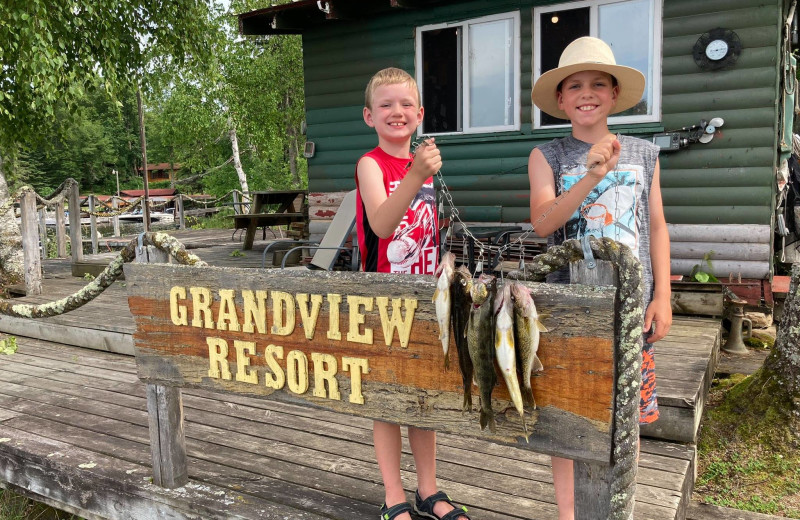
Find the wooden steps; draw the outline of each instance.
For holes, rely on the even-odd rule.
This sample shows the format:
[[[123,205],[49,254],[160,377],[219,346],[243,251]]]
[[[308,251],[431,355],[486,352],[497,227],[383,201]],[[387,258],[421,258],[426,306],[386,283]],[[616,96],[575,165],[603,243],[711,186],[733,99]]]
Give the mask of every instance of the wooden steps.
[[[152,486],[145,394],[133,358],[19,337],[19,353],[4,359],[0,376],[0,474],[11,486],[27,489],[51,503],[86,517],[133,518],[248,518],[335,519],[372,518],[384,497],[371,443],[371,421],[271,401],[185,390],[184,395],[190,485],[172,491]],[[439,484],[456,500],[467,505],[476,518],[490,520],[556,517],[548,457],[518,449],[440,434],[438,454]],[[694,470],[694,451],[691,447],[646,440],[642,442],[635,519],[683,519]],[[416,486],[412,459],[405,436],[401,463],[403,483],[409,495]]]

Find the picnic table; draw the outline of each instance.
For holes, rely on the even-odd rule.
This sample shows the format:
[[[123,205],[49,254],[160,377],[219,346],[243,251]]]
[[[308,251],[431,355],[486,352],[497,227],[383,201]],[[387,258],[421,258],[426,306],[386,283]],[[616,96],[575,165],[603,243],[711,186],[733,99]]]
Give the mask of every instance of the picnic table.
[[[233,216],[235,229],[246,229],[243,250],[252,250],[257,228],[262,227],[288,225],[294,222],[303,222],[308,216],[302,211],[307,195],[307,190],[294,189],[296,190],[283,190],[251,192],[251,212]]]

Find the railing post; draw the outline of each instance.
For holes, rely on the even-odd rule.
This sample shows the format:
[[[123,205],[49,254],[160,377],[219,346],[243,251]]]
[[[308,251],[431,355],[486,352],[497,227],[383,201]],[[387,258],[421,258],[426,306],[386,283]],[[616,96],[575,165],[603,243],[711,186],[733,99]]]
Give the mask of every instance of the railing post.
[[[611,493],[612,471],[614,464],[613,459],[608,466],[578,461],[574,461],[574,517],[588,519],[592,518],[601,519],[608,519],[611,508]],[[613,264],[607,261],[595,261],[595,265],[590,268],[586,259],[570,264],[571,283],[596,286],[617,286],[617,279]],[[615,333],[615,345],[617,340]]]
[[[185,220],[184,205],[183,198],[182,194],[178,194],[177,197],[177,202],[176,202],[179,221],[179,229],[183,230],[186,226],[185,225]]]
[[[58,258],[63,258],[67,256],[66,249],[66,237],[65,214],[64,202],[62,201],[56,205],[55,215],[56,221],[56,234],[57,254]]]
[[[121,236],[120,224],[119,219],[119,215],[116,214],[119,210],[119,200],[116,196],[112,198],[112,206],[114,214],[113,221],[113,228],[114,236],[117,237]]]
[[[92,247],[92,254],[98,254],[98,240],[97,219],[95,215],[96,202],[95,195],[91,194],[88,198],[89,209],[90,213],[90,231]]]
[[[185,485],[188,480],[181,388],[154,384],[147,384],[146,389],[150,440],[153,469],[153,483],[166,488],[175,488]],[[169,260],[167,253],[152,246],[137,249],[136,263],[165,263]]]
[[[47,227],[46,223],[47,215],[46,206],[38,210],[39,218],[39,227],[41,250],[41,259],[43,260],[47,258],[48,250],[48,242]]]
[[[242,213],[241,209],[239,193],[238,191],[234,190],[232,193],[233,204],[234,212],[235,215],[238,215]]]
[[[80,203],[79,187],[76,183],[70,191],[69,202],[69,229],[71,245],[71,255],[73,263],[83,261],[83,250],[82,237]]]
[[[39,246],[39,230],[37,221],[36,200],[35,192],[30,191],[26,191],[22,197],[20,203],[22,240],[24,267],[24,278],[27,295],[39,295],[42,291],[41,262]]]

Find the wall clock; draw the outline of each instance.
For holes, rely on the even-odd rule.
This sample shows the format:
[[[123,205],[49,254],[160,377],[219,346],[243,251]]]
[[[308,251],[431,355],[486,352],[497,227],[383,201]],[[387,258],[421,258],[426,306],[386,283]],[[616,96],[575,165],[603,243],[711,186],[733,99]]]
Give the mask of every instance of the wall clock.
[[[737,34],[732,30],[721,28],[715,28],[703,34],[696,42],[693,48],[693,57],[695,62],[701,69],[709,71],[722,70],[733,66],[741,53],[741,42]]]

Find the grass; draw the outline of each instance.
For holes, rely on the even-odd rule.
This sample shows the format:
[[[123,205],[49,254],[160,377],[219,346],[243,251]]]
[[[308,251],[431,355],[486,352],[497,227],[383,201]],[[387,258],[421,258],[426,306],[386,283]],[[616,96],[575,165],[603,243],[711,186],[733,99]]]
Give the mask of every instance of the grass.
[[[43,504],[35,502],[23,496],[6,489],[0,489],[0,520],[81,520],[79,517],[63,511],[58,510]]]
[[[698,477],[695,487],[695,499],[710,504],[765,514],[800,519],[800,448],[785,419],[777,415],[769,400],[773,394],[770,381],[763,382],[759,377],[735,375],[714,380],[705,411],[698,442]]]
[[[218,212],[210,216],[200,218],[194,217],[187,217],[187,227],[194,229],[232,229],[234,223],[232,218],[230,218],[234,213],[233,208],[223,208]]]

